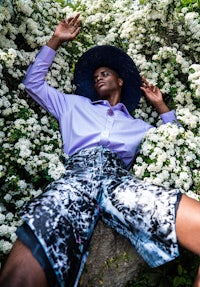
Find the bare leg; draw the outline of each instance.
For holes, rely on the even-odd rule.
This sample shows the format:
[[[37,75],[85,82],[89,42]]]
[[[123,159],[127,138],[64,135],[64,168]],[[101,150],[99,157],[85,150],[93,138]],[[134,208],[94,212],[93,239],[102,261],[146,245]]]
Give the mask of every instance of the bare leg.
[[[44,272],[40,265],[32,254],[28,247],[27,247],[19,240],[17,240],[13,247],[6,263],[1,274],[0,279],[0,287],[20,287],[24,286],[29,287],[48,287],[46,277]]]
[[[183,195],[178,208],[176,222],[176,230],[179,243],[184,247],[189,250],[200,256],[200,202],[197,201],[184,195]],[[200,287],[200,268],[194,283],[193,287]]]
[[[199,287],[200,285],[200,267],[199,267],[197,275],[194,282],[193,287]]]
[[[184,247],[197,254],[200,256],[200,202],[197,201],[184,195],[183,195],[181,200],[179,206],[177,213],[176,226],[177,235],[179,243]]]

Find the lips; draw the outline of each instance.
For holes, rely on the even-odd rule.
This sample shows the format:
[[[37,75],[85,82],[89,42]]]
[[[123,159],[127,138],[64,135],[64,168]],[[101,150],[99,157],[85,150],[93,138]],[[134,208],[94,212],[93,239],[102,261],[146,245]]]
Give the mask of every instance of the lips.
[[[98,83],[97,81],[96,87],[98,87],[98,88],[104,85],[105,83],[103,81],[99,81]]]

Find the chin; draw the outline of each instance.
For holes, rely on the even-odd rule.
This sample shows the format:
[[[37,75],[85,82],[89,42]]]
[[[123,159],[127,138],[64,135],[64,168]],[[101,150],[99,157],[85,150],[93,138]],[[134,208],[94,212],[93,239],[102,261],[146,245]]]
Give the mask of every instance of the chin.
[[[99,95],[98,98],[102,100],[108,100],[109,96],[105,95]]]

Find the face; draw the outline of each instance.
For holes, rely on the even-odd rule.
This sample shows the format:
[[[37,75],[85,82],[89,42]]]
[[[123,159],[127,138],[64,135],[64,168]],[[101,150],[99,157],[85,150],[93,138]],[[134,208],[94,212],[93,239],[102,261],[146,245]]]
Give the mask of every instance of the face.
[[[110,69],[106,67],[101,67],[97,69],[94,74],[94,87],[100,99],[104,99],[110,97],[114,94],[119,93],[120,96],[122,85],[123,85],[123,81],[114,70]]]

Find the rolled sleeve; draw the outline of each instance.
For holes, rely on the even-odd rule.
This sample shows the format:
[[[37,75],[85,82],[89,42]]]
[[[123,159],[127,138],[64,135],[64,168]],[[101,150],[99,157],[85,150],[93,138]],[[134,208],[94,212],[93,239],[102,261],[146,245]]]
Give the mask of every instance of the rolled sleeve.
[[[51,48],[47,46],[43,46],[40,51],[38,55],[36,56],[40,59],[42,59],[42,60],[50,65],[54,59],[56,52],[56,51]]]
[[[178,125],[178,121],[177,119],[175,110],[172,110],[170,111],[160,115],[162,120],[164,124],[169,123],[177,123]]]

